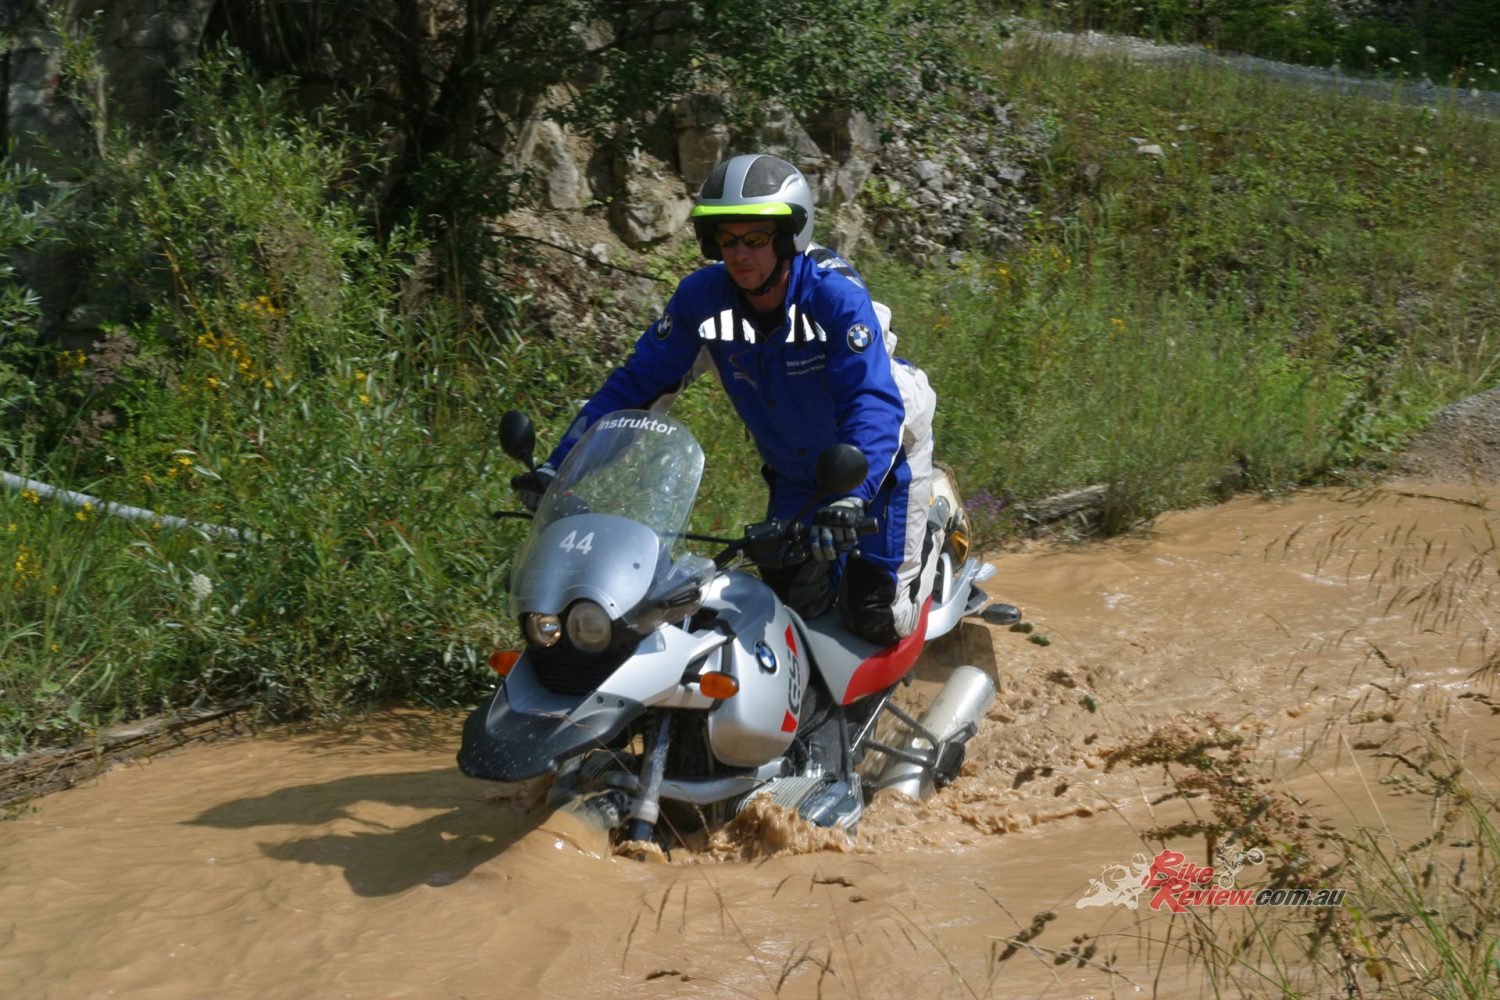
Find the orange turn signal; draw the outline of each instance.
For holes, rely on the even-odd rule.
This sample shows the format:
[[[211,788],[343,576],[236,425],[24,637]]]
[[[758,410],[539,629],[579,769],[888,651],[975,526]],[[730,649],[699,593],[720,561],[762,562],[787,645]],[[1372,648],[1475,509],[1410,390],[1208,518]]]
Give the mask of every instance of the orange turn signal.
[[[967,556],[970,546],[970,540],[966,531],[960,528],[956,528],[949,532],[949,542],[953,547],[957,560],[961,564]]]
[[[518,651],[504,651],[498,650],[491,653],[488,659],[489,666],[499,675],[503,677],[508,675],[513,669],[522,654]]]
[[[719,672],[709,672],[699,676],[699,687],[703,694],[714,699],[725,699],[735,696],[739,691],[739,683],[734,676]]]

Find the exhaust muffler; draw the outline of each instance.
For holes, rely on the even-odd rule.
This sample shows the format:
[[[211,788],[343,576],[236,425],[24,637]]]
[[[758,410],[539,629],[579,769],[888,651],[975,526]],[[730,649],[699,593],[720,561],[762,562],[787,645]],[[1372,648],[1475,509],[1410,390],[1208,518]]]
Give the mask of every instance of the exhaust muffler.
[[[894,790],[916,799],[926,799],[934,791],[934,774],[952,780],[962,762],[964,747],[977,730],[978,723],[995,699],[996,687],[990,675],[976,666],[961,665],[956,668],[917,723],[917,730],[906,733],[899,747],[903,755],[890,761],[880,775],[876,788]],[[925,760],[925,764],[916,762],[910,758]]]

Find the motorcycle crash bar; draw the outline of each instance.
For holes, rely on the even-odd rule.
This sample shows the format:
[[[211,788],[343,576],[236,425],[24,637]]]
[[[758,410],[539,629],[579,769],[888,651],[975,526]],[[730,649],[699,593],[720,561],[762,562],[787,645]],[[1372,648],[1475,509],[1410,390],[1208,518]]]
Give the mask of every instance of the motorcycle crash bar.
[[[966,743],[973,735],[996,695],[995,683],[988,673],[975,666],[962,665],[957,667],[904,741],[900,753],[895,754],[878,779],[876,788],[893,789],[914,799],[926,799],[934,789],[934,771],[946,744],[953,742]]]

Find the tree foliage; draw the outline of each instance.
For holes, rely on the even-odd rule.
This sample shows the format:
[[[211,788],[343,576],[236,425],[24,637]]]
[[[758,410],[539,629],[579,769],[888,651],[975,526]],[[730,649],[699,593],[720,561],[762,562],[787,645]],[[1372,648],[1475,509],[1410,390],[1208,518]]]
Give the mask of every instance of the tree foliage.
[[[358,96],[366,125],[386,127],[394,153],[384,180],[383,217],[392,224],[414,216],[429,235],[440,235],[467,220],[500,214],[512,205],[520,183],[510,156],[525,122],[550,116],[621,152],[647,144],[675,101],[695,93],[714,92],[729,124],[743,130],[755,127],[775,108],[803,117],[831,108],[881,115],[901,93],[938,93],[943,80],[962,74],[959,41],[972,4],[928,0],[631,0],[474,0],[442,10],[423,0],[308,4],[286,0],[265,0],[244,6],[220,4],[207,36],[246,51],[260,72],[299,79],[305,99],[316,103],[333,91]]]

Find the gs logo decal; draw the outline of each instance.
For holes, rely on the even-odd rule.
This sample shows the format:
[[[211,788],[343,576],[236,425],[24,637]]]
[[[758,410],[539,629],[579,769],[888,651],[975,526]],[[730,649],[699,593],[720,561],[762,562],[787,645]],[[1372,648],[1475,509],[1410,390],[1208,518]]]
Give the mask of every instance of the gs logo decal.
[[[869,347],[873,339],[870,329],[862,323],[856,323],[847,330],[846,338],[849,348],[856,353],[860,353]]]

